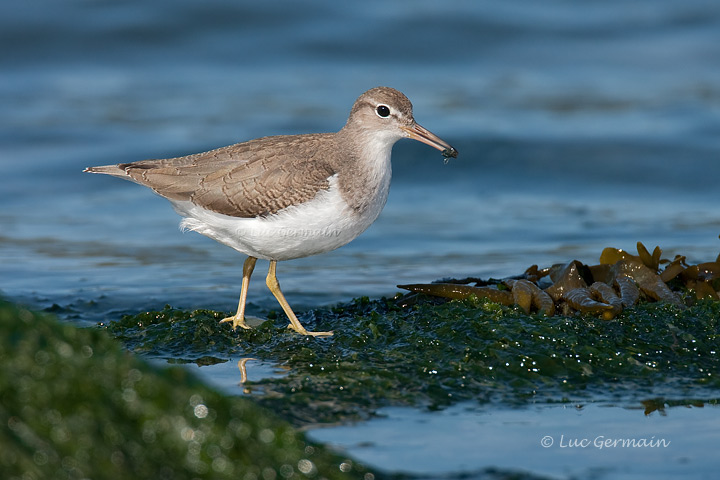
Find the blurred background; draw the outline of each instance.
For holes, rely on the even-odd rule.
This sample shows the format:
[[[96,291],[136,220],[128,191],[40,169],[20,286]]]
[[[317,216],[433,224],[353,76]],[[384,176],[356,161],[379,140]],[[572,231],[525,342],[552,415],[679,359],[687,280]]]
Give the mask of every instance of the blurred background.
[[[190,154],[267,135],[335,131],[343,126],[355,98],[378,84],[399,88],[413,101],[417,121],[456,147],[461,155],[445,165],[439,152],[417,142],[400,141],[393,150],[394,177],[388,204],[377,222],[353,243],[328,254],[281,263],[277,272],[285,294],[302,320],[308,310],[362,296],[394,296],[397,284],[433,281],[445,277],[501,277],[519,274],[534,263],[543,267],[576,259],[593,265],[606,245],[634,251],[637,240],[664,249],[666,258],[683,253],[692,263],[715,260],[720,248],[720,4],[715,0],[588,0],[506,1],[424,0],[343,2],[324,0],[257,2],[229,0],[37,0],[0,4],[0,296],[58,313],[64,319],[85,326],[168,305],[235,312],[244,256],[197,234],[178,231],[179,219],[167,201],[130,182],[81,173],[84,167]],[[682,409],[648,418],[639,411],[590,405],[584,412],[569,405],[472,413],[473,406],[463,405],[440,412],[388,408],[379,421],[313,432],[316,439],[344,445],[352,455],[386,469],[445,473],[494,465],[560,476],[635,478],[641,469],[660,479],[714,471],[711,436],[718,430],[712,409]],[[671,438],[674,450],[651,455],[623,450],[548,454],[537,446],[540,437],[556,430],[576,435],[654,433]],[[263,283],[265,262],[260,262],[249,292],[248,314],[261,316],[279,308]],[[198,369],[204,377],[232,394],[240,394],[236,361]],[[274,365],[252,363],[251,379],[277,373]]]
[[[396,284],[465,276],[498,277],[519,274],[534,262],[542,267],[575,259],[594,264],[606,245],[633,250],[637,241],[661,246],[669,258],[680,252],[695,262],[714,260],[720,250],[720,4],[712,0],[574,1],[371,1],[347,3],[323,0],[274,2],[162,0],[151,1],[37,0],[0,5],[0,293],[81,323],[116,318],[118,314],[163,307],[235,309],[244,256],[197,234],[178,232],[179,219],[166,201],[129,182],[81,173],[84,167],[190,154],[266,135],[334,131],[341,128],[357,95],[382,84],[401,90],[413,101],[418,122],[455,146],[461,154],[446,165],[437,151],[413,141],[398,142],[393,153],[394,177],[389,201],[378,222],[353,243],[329,254],[279,264],[279,278],[290,303],[299,311],[361,296],[394,295]],[[251,284],[249,312],[257,315],[277,307],[260,276]]]

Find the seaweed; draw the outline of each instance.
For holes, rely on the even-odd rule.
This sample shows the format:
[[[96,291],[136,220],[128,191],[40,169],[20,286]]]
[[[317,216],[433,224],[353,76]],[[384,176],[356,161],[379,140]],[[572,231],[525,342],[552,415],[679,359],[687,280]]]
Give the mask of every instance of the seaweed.
[[[159,368],[126,351],[102,329],[77,327],[59,322],[51,315],[39,314],[0,299],[0,423],[0,468],[4,479],[114,479],[118,478],[187,479],[238,479],[360,478],[370,480],[376,476],[363,466],[306,439],[304,435],[269,411],[246,398],[228,397],[205,386],[186,369],[181,367]]]
[[[600,401],[637,403],[654,397],[693,402],[715,402],[720,396],[718,319],[720,315],[720,302],[702,300],[687,308],[667,303],[644,303],[624,310],[611,323],[589,315],[558,316],[528,315],[519,307],[502,305],[474,297],[441,303],[420,299],[408,307],[401,296],[395,299],[361,299],[331,308],[305,312],[303,323],[337,332],[332,338],[303,337],[286,330],[283,319],[269,320],[253,330],[233,332],[229,326],[216,323],[222,313],[167,309],[129,317],[105,326],[133,351],[191,363],[208,356],[221,360],[233,357],[255,358],[277,363],[288,370],[285,376],[244,383],[243,388],[257,393],[256,400],[296,425],[311,425],[369,418],[381,406],[406,405],[442,408],[460,401],[474,401],[481,404],[522,405],[541,402]],[[177,341],[167,342],[168,334]]]

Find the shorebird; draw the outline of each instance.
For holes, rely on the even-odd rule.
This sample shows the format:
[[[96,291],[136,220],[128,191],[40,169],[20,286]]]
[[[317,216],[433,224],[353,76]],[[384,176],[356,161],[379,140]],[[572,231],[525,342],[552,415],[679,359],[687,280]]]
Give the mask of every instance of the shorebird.
[[[412,104],[404,94],[389,87],[376,87],[364,93],[355,101],[346,124],[336,133],[272,136],[256,139],[201,153],[176,158],[149,160],[86,168],[85,172],[111,175],[144,185],[171,202],[175,210],[183,217],[180,228],[202,234],[249,256],[244,262],[240,298],[236,314],[220,321],[232,323],[232,328],[249,328],[244,315],[249,282],[258,258],[270,261],[266,284],[290,320],[290,328],[303,335],[328,336],[333,332],[307,331],[297,318],[284,296],[276,276],[276,262],[328,252],[346,244],[358,236],[376,220],[386,202],[391,178],[391,153],[393,145],[402,138],[415,139],[442,151],[444,158],[457,157],[457,150],[415,122],[413,115]]]

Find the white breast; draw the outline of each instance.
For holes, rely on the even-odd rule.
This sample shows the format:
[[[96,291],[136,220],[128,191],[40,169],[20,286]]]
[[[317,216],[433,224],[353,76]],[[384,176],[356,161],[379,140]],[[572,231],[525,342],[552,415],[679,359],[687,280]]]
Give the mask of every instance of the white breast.
[[[339,191],[337,174],[329,178],[330,188],[319,192],[314,199],[303,204],[286,208],[276,214],[265,217],[247,218],[237,218],[209,211],[189,202],[174,202],[175,209],[186,218],[181,223],[181,229],[195,231],[253,257],[271,260],[289,260],[331,251],[350,242],[371,225],[378,216],[386,201],[389,188],[389,171],[380,182],[379,189],[374,192],[371,204],[364,212],[359,213],[350,208]]]

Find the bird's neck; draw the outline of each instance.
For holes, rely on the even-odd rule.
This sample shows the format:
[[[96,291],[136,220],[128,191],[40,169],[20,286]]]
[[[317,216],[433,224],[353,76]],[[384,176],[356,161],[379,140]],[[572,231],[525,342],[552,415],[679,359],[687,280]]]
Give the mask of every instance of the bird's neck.
[[[349,206],[358,213],[363,215],[368,214],[377,216],[384,205],[387,198],[392,171],[391,164],[391,156],[392,148],[396,140],[365,132],[357,132],[342,139],[343,133],[342,129],[338,134],[340,141],[353,146],[343,151],[347,152],[346,157],[339,160],[338,168],[341,192]]]

